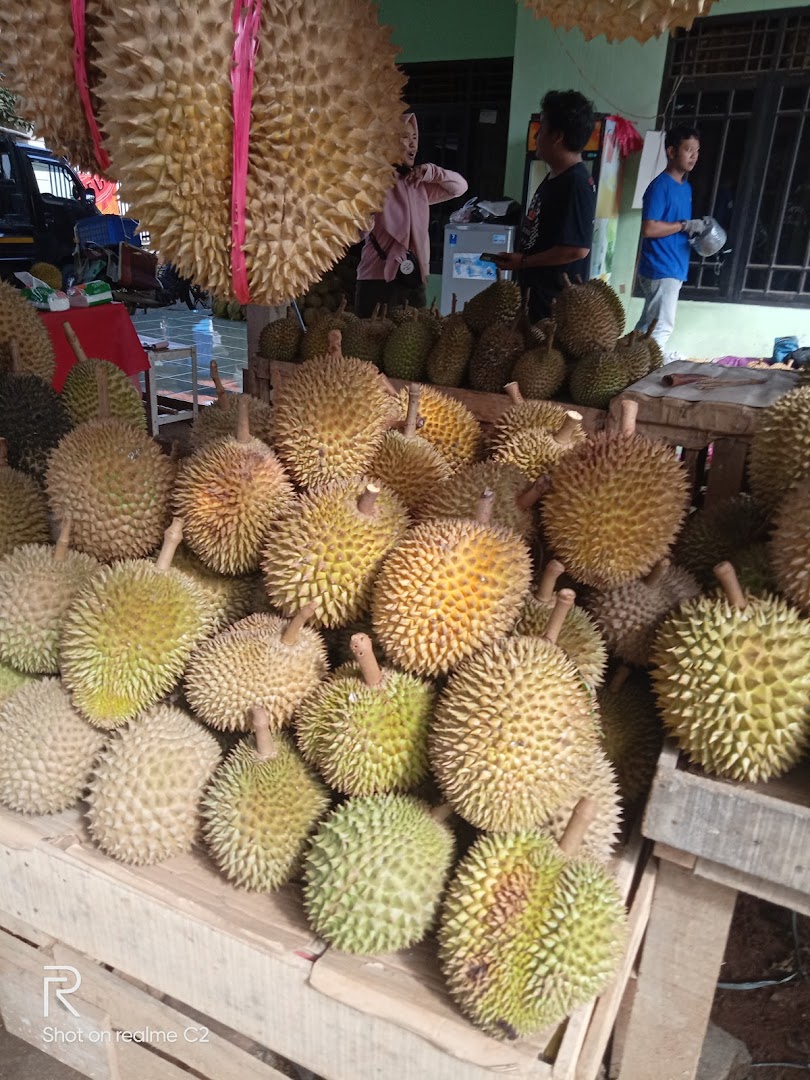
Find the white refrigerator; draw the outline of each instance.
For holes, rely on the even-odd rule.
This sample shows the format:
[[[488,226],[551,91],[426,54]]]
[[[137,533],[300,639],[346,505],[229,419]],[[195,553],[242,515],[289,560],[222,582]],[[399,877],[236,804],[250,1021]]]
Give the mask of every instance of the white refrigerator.
[[[494,263],[482,261],[479,256],[483,253],[499,253],[514,251],[515,227],[500,224],[476,223],[472,224],[448,224],[445,228],[440,312],[443,316],[451,311],[453,293],[457,299],[457,310],[461,310],[465,303],[496,280],[496,268]],[[501,276],[507,279],[511,277],[510,272]]]

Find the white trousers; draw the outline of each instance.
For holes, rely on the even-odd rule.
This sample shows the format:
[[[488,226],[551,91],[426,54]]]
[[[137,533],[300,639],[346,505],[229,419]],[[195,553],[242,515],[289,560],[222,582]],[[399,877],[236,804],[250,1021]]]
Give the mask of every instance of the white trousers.
[[[677,304],[682,281],[675,278],[650,279],[639,275],[638,282],[645,299],[644,309],[635,329],[646,332],[654,319],[656,324],[652,337],[663,350],[674,328]]]

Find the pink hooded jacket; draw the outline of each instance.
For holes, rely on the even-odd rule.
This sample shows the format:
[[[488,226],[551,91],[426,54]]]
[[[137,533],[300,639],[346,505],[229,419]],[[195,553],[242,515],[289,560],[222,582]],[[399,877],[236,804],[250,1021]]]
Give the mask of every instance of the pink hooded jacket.
[[[371,231],[386,256],[385,262],[380,258],[373,244],[366,240],[357,273],[358,280],[393,280],[408,249],[417,256],[423,282],[427,280],[430,259],[429,228],[429,208],[431,204],[443,202],[461,195],[467,191],[468,184],[460,174],[427,163],[423,181],[416,185],[408,183],[406,177],[399,177],[387,196],[382,210],[375,215]],[[412,113],[405,117],[406,127],[418,133],[416,118]]]

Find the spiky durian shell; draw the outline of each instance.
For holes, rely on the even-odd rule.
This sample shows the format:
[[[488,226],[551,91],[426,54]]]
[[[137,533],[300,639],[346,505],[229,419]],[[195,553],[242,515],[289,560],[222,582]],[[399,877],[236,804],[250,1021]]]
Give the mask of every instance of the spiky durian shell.
[[[260,760],[252,737],[242,740],[219,767],[205,795],[202,806],[203,835],[215,861],[225,876],[237,886],[262,892],[273,891],[290,879],[298,869],[309,833],[331,803],[328,790],[305,765],[287,738],[274,734],[270,739],[274,756]]]
[[[47,543],[49,539],[49,528],[45,498],[40,488],[33,479],[21,471],[0,465],[0,557],[5,556],[19,546],[25,544]]]
[[[63,619],[76,596],[99,569],[99,565],[93,557],[80,552],[67,551],[63,559],[54,560],[54,548],[43,545],[25,545],[16,549],[0,561],[0,658],[21,671],[33,674],[56,674],[59,670],[59,640]]]
[[[530,428],[541,428],[552,434],[560,430],[566,416],[566,408],[553,402],[536,400],[538,401],[524,401],[513,405],[505,411],[495,424],[491,439],[491,446],[494,451],[518,431]]]
[[[189,576],[194,580],[211,604],[214,630],[218,631],[251,613],[254,598],[255,582],[251,577],[235,577],[220,574],[210,569],[181,545],[175,554],[172,563],[173,568]],[[263,592],[263,584],[259,583]]]
[[[258,707],[266,708],[271,729],[280,729],[292,721],[294,711],[307,696],[313,692],[327,671],[325,644],[318,632],[304,625],[295,644],[286,645],[281,639],[289,621],[273,615],[252,615],[201,644],[189,659],[185,675],[185,693],[191,708],[200,719],[218,729],[247,731],[251,729],[250,708]]]
[[[552,490],[544,499],[541,511],[546,535],[552,549],[576,579],[595,588],[610,588],[648,573],[670,548],[687,508],[687,480],[685,471],[669,447],[643,438],[600,433],[562,457],[551,471]]]
[[[745,592],[760,595],[773,593],[777,591],[777,587],[768,552],[768,545],[764,542],[759,542],[737,550],[729,560],[732,564],[742,587]]]
[[[409,521],[405,508],[394,494],[382,486],[371,514],[364,514],[358,509],[357,502],[366,485],[362,480],[342,480],[311,490],[300,496],[294,511],[274,526],[269,535],[263,559],[266,587],[271,601],[288,614],[293,614],[305,603],[315,603],[314,621],[317,625],[335,628],[358,619],[369,609],[373,583],[385,557],[407,533]]]
[[[449,478],[452,474],[451,466],[432,444],[418,435],[407,436],[397,431],[387,431],[369,467],[369,474],[393,492],[407,508],[412,515],[417,515],[435,488]]]
[[[585,355],[575,363],[571,370],[569,378],[569,387],[571,400],[581,406],[599,409],[607,409],[613,397],[628,387],[640,377],[636,369],[625,354],[625,350],[616,348],[608,352]]]
[[[171,516],[170,497],[175,475],[174,465],[158,444],[145,433],[120,420],[103,420],[82,425],[65,436],[50,456],[46,480],[50,509],[58,521],[71,516],[71,546],[104,561],[136,558],[149,554],[159,546]]]
[[[810,623],[780,598],[750,598],[744,610],[733,607],[725,597],[705,597],[685,604],[664,622],[655,641],[653,678],[658,704],[665,726],[692,760],[709,772],[739,780],[759,781],[783,774],[801,759],[810,742]]]
[[[0,705],[0,803],[22,813],[47,814],[68,808],[78,801],[86,785],[95,760],[105,741],[105,734],[92,726],[74,709],[59,680],[48,678],[26,684]]]
[[[560,442],[555,436],[540,428],[531,428],[518,431],[500,443],[493,455],[494,460],[511,465],[519,469],[531,482],[543,476],[566,454],[585,441],[587,437],[582,428],[577,426],[568,438]]]
[[[605,592],[595,591],[588,598],[587,605],[604,638],[609,652],[627,664],[643,667],[649,664],[650,656],[658,629],[668,613],[683,603],[700,595],[700,586],[689,572],[677,566],[668,566],[654,583],[649,583],[643,579],[627,582]]]
[[[103,365],[108,385],[110,412],[111,417],[131,424],[139,429],[146,430],[146,418],[141,396],[127,375],[114,364],[105,360],[90,359],[75,364],[71,369],[60,394],[74,426],[99,418],[97,372]]]
[[[373,628],[389,659],[405,670],[424,675],[434,675],[447,672],[463,659],[510,630],[530,582],[531,560],[524,542],[509,529],[461,520],[441,519],[416,525],[386,559],[374,585],[372,607]]]
[[[422,423],[416,432],[419,436],[429,442],[455,470],[471,464],[480,458],[483,447],[483,440],[480,423],[470,410],[459,401],[428,386],[420,386],[419,416]],[[408,391],[403,389],[399,398],[403,420],[406,416],[408,401]]]
[[[385,391],[375,368],[370,364],[351,358],[327,355],[302,364],[277,392],[273,413],[272,431],[274,448],[296,482],[304,488],[333,481],[365,475],[391,420],[393,403]]]
[[[211,442],[229,436],[236,437],[239,395],[228,394],[201,410],[192,424],[190,442],[193,450],[198,451]],[[251,395],[248,399],[248,412],[249,428],[253,437],[269,444],[272,411],[270,406]]]
[[[586,796],[597,804],[597,816],[589,826],[582,842],[581,853],[596,859],[601,863],[608,863],[612,857],[620,834],[622,815],[620,788],[614,768],[602,748],[597,748],[583,760],[579,789],[560,804],[549,817],[537,824],[539,829],[552,835],[557,841],[561,840],[573,812],[580,798]]]
[[[376,365],[381,366],[383,352],[386,341],[394,329],[393,321],[378,316],[367,319],[355,319],[348,322],[343,332],[343,344],[346,354]]]
[[[474,346],[469,367],[469,383],[472,389],[485,392],[500,393],[506,383],[510,381],[512,370],[517,360],[526,347],[523,335],[515,326],[500,322],[494,322],[483,331]]]
[[[609,683],[598,691],[599,717],[605,753],[615,769],[622,796],[628,803],[633,803],[645,795],[653,779],[663,740],[663,729],[657,714],[649,676],[642,672],[633,672],[618,689],[613,689]]]
[[[619,298],[607,284],[595,278],[583,284],[566,288],[556,299],[553,306],[553,317],[557,325],[556,339],[566,352],[577,359],[599,350],[609,351],[614,348],[624,329],[624,312]]]
[[[443,793],[457,812],[477,828],[493,831],[510,831],[533,827],[551,815],[559,804],[580,790],[582,766],[597,745],[588,691],[575,667],[560,649],[539,637],[513,637],[502,639],[469,658],[453,673],[439,699],[430,739],[431,766]]]
[[[296,731],[298,744],[305,759],[316,768],[333,789],[353,797],[411,790],[420,784],[428,774],[428,728],[435,700],[433,686],[413,676],[390,669],[383,669],[383,682],[378,686],[367,686],[356,666],[349,665],[331,674],[302,705],[297,712]]]
[[[810,477],[810,385],[792,390],[763,411],[751,442],[748,463],[748,474],[752,494],[767,510],[774,510],[782,497],[797,483]]]
[[[434,345],[427,359],[426,372],[427,377],[432,384],[454,387],[460,386],[464,380],[472,351],[474,338],[462,314],[448,316],[443,321],[439,339]]]
[[[773,538],[770,547],[771,562],[779,588],[791,603],[795,605],[806,614],[810,616],[810,478],[794,488],[780,504],[776,514]]]
[[[71,429],[70,418],[62,401],[50,386],[37,375],[29,374],[0,375],[0,437],[6,438],[9,464],[39,479],[44,476],[50,453]]]
[[[19,672],[15,669],[0,660],[0,704],[13,695],[21,687],[35,681],[35,677]]]
[[[600,630],[585,610],[576,604],[568,611],[557,640],[557,646],[564,652],[579,671],[586,683],[593,687],[601,685],[607,663],[607,650]],[[545,631],[555,603],[547,604],[530,595],[525,601],[513,633],[519,635],[543,637]]]
[[[479,335],[489,326],[496,322],[509,323],[516,318],[521,308],[522,300],[520,289],[515,281],[496,281],[470,299],[465,305],[462,313],[465,321],[474,334]]]
[[[332,812],[319,827],[304,863],[304,898],[308,917],[315,932],[338,950],[360,954],[387,953],[416,944],[428,931],[433,923],[454,852],[454,840],[450,829],[433,818],[427,805],[409,796],[389,795],[350,799]]]
[[[193,649],[213,628],[213,613],[208,599],[193,579],[173,569],[160,571],[150,562],[137,559],[101,569],[78,594],[63,621],[60,643],[60,662],[63,678],[76,706],[93,723],[102,728],[114,728],[152,705],[176,685]]]
[[[30,268],[29,273],[34,277],[43,282],[51,288],[55,290],[61,290],[63,283],[63,276],[59,267],[47,262],[36,262]]]
[[[243,575],[258,569],[262,550],[274,522],[289,513],[294,505],[294,491],[277,457],[266,444],[254,438],[242,443],[230,436],[209,444],[181,464],[173,496],[175,510],[184,520],[184,538],[187,546],[210,568],[222,574]]]
[[[152,865],[189,850],[197,834],[201,801],[204,790],[220,760],[220,747],[213,735],[187,713],[169,705],[157,705],[113,734],[95,768],[90,784],[87,818],[90,836],[105,853],[121,861],[137,865]]]
[[[10,342],[15,341],[19,350],[21,373],[37,376],[50,386],[55,373],[55,361],[53,348],[47,331],[35,308],[24,298],[19,291],[7,282],[0,280],[0,372],[5,373],[11,370]],[[7,73],[5,56],[9,54],[4,54],[4,69]],[[0,389],[0,395],[6,391]]]
[[[611,4],[600,8],[598,26],[584,23],[579,9],[560,3],[556,0],[525,0],[526,7],[532,11],[536,18],[552,17],[556,27],[567,30],[581,30],[586,40],[603,33],[609,42],[623,41],[632,38],[642,44],[669,31],[673,32],[678,29],[690,29],[695,18],[699,15],[707,15],[715,0],[687,0],[674,6],[670,0],[653,0],[642,7]]]
[[[290,310],[285,317],[272,321],[263,327],[259,336],[258,353],[261,357],[282,362],[290,362],[296,359],[301,343],[303,332],[297,316]]]
[[[424,377],[428,356],[435,341],[434,329],[428,324],[414,315],[395,327],[386,340],[382,357],[382,367],[385,374],[391,377],[410,381],[419,380]]]
[[[461,468],[446,481],[435,488],[423,505],[419,515],[422,520],[437,518],[459,518],[474,519],[479,500],[484,490],[491,490],[495,496],[491,520],[496,524],[510,528],[529,543],[536,530],[535,517],[531,509],[522,509],[516,499],[527,490],[529,483],[525,475],[518,469],[506,463],[489,460]]]
[[[690,571],[705,587],[713,587],[717,584],[712,567],[723,561],[733,561],[738,551],[766,538],[768,526],[766,511],[748,494],[741,492],[734,496],[698,509],[688,517],[673,550],[675,560]]]
[[[527,399],[547,399],[553,396],[562,386],[566,378],[567,368],[565,357],[559,350],[552,347],[540,347],[524,351],[518,358],[513,368],[512,377],[518,384],[521,394]]]
[[[527,1036],[563,1019],[575,1006],[591,999],[607,985],[621,959],[626,931],[625,909],[614,881],[600,864],[585,856],[567,860],[554,840],[540,833],[520,832],[480,837],[461,862],[449,886],[442,912],[439,933],[439,960],[452,997],[476,1025],[500,1039]]]

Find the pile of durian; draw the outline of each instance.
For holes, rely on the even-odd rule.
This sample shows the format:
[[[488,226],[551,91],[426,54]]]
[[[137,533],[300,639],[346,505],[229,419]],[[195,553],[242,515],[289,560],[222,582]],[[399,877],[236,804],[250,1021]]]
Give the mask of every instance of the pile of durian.
[[[269,406],[246,396],[223,396],[194,422],[190,455],[177,461],[150,438],[102,363],[78,365],[61,399],[66,430],[33,434],[20,406],[35,375],[6,374],[0,382],[0,433],[9,452],[0,474],[0,804],[22,814],[45,814],[80,805],[91,841],[115,860],[147,866],[198,847],[234,886],[266,893],[299,881],[311,929],[334,948],[368,955],[434,941],[450,995],[468,1019],[495,1037],[512,1039],[543,1032],[608,985],[624,949],[626,913],[610,868],[624,810],[645,797],[665,728],[696,764],[725,777],[762,780],[787,770],[805,753],[810,737],[810,577],[810,387],[794,391],[766,412],[751,457],[751,491],[716,513],[688,512],[686,475],[673,450],[635,434],[632,407],[619,430],[586,437],[578,413],[544,401],[516,400],[488,440],[462,404],[418,382],[399,395],[370,361],[351,356],[334,328],[321,355],[299,365]],[[722,560],[720,591],[710,569]]]
[[[544,400],[554,399],[605,410],[613,397],[663,364],[662,354],[650,330],[645,334],[635,331],[623,335],[625,314],[619,296],[603,281],[595,279],[581,284],[569,284],[554,303],[553,317],[532,325],[528,320],[519,288],[514,281],[499,280],[471,299],[458,314],[454,296],[452,313],[443,318],[432,308],[377,309],[370,319],[360,319],[343,304],[337,310],[321,307],[305,310],[305,330],[294,312],[264,328],[257,349],[263,358],[280,361],[304,360],[323,353],[330,330],[341,330],[347,352],[374,364],[389,377],[500,394],[510,381],[515,382],[524,398]]]

